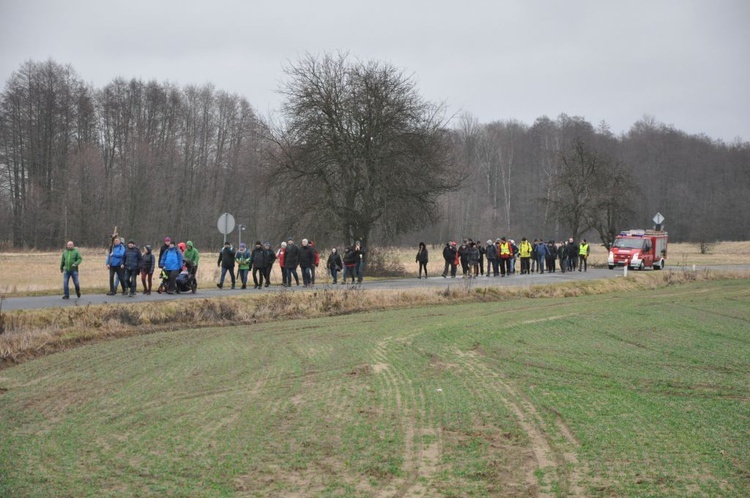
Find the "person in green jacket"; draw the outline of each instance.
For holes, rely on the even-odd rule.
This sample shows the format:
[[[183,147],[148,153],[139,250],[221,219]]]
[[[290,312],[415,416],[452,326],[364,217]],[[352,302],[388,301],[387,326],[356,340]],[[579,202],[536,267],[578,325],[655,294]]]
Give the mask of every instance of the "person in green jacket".
[[[236,262],[238,266],[238,275],[242,284],[241,288],[246,289],[248,273],[253,261],[252,256],[245,243],[241,243],[236,254]]]
[[[81,297],[78,273],[78,268],[82,260],[82,258],[79,252],[74,246],[73,241],[68,241],[62,255],[60,267],[60,270],[63,275],[63,286],[64,294],[63,299],[69,299],[69,281],[72,276],[77,297]]]
[[[198,250],[194,247],[194,243],[191,241],[186,241],[186,250],[184,251],[183,258],[186,260],[191,261],[196,268],[197,268],[199,261],[200,254]]]

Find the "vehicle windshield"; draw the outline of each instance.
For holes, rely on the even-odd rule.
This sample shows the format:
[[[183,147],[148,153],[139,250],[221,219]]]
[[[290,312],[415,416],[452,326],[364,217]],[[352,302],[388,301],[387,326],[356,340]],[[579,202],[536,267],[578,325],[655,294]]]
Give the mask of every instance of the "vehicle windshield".
[[[614,241],[613,247],[623,249],[641,249],[643,245],[643,239],[625,238],[619,238]]]

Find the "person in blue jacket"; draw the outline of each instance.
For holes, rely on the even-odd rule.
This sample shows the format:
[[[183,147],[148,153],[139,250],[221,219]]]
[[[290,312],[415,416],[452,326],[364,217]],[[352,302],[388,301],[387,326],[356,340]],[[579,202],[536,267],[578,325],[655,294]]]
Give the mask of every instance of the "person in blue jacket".
[[[121,285],[123,294],[126,294],[126,283],[124,277],[124,272],[123,259],[125,252],[125,246],[121,239],[117,239],[117,244],[112,245],[112,250],[107,254],[106,265],[109,270],[109,277],[110,291],[107,295],[111,296],[116,294],[116,287],[114,279],[115,275],[117,275],[119,284]]]
[[[166,271],[168,275],[167,294],[174,294],[176,289],[175,282],[183,266],[183,256],[181,251],[175,246],[174,241],[170,241],[168,249],[165,250],[160,260],[160,266]]]

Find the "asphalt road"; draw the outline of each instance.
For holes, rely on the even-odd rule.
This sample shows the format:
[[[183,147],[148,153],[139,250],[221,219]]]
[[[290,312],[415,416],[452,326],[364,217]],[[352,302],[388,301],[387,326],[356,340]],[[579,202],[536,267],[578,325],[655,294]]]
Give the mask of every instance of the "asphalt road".
[[[82,295],[79,299],[73,294],[69,300],[64,300],[60,296],[23,297],[3,298],[0,307],[0,311],[10,311],[79,306],[144,302],[157,302],[178,299],[210,298],[214,297],[253,294],[287,292],[308,292],[312,290],[331,289],[342,289],[353,285],[330,285],[330,277],[321,276],[319,271],[316,285],[311,289],[300,286],[284,288],[277,284],[258,290],[251,288],[230,290],[228,285],[222,290],[215,287],[204,289],[199,288],[196,294],[188,293],[170,295],[153,292],[150,296],[139,293],[133,297],[120,295],[110,296],[103,294]],[[457,286],[490,287],[541,285],[576,281],[623,277],[623,268],[617,268],[613,270],[589,268],[587,272],[562,272],[524,275],[514,275],[510,277],[479,277],[474,279],[452,278],[442,278],[439,271],[427,279],[405,278],[382,280],[369,280],[366,276],[363,283],[354,286],[361,289],[400,290],[421,288],[440,289]],[[750,265],[721,265],[723,266],[670,267],[663,271],[686,270],[690,271],[719,270],[750,270]]]
[[[486,287],[527,286],[597,279],[622,277],[623,270],[594,269],[590,268],[587,272],[547,273],[542,274],[516,275],[509,277],[479,277],[474,279],[452,278],[442,278],[439,273],[426,279],[406,278],[383,280],[369,280],[365,276],[364,283],[355,286],[363,289],[400,290],[422,288],[441,289],[458,286]],[[188,293],[170,295],[153,292],[150,296],[139,293],[133,297],[120,295],[110,296],[103,294],[83,294],[79,299],[73,294],[69,300],[62,300],[62,296],[20,297],[6,298],[2,300],[1,311],[41,309],[46,308],[145,302],[158,302],[167,300],[205,298],[251,294],[286,292],[302,292],[311,290],[302,286],[294,286],[287,289],[275,284],[257,291],[251,287],[244,290],[238,289],[230,290],[226,284],[223,291],[215,287],[203,289],[199,288],[196,294]],[[343,289],[353,284],[332,286],[329,278],[321,278],[320,271],[316,283],[312,290],[329,289]]]

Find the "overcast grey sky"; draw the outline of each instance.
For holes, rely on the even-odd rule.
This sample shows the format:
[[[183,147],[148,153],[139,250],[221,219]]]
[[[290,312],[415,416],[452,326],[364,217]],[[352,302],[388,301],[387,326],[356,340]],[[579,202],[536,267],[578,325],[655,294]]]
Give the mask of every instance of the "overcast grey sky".
[[[360,59],[376,59],[389,62],[415,76],[421,93],[430,100],[446,102],[450,113],[470,112],[482,122],[517,119],[530,124],[542,114],[554,119],[561,113],[583,117],[595,125],[604,119],[617,134],[647,114],[690,133],[704,133],[713,138],[750,140],[750,0],[650,0],[628,1],[583,0],[453,1],[343,1],[279,0],[274,2],[185,0],[176,1],[142,0],[0,0],[0,77],[3,86],[25,60],[52,60],[71,64],[81,78],[100,88],[117,76],[191,84],[213,83],[216,88],[243,95],[262,115],[280,109],[280,96],[275,92],[283,78],[282,65],[307,53],[343,50]]]

